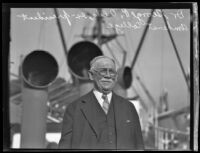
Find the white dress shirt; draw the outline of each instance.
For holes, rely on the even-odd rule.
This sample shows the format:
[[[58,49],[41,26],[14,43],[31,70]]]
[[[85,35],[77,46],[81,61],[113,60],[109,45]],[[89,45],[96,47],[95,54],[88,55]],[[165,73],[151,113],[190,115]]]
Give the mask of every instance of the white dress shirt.
[[[101,107],[103,107],[104,98],[103,100],[102,96],[104,94],[96,90],[93,90],[93,92]],[[110,94],[107,94],[109,104],[110,104],[112,96],[112,92],[108,93]]]

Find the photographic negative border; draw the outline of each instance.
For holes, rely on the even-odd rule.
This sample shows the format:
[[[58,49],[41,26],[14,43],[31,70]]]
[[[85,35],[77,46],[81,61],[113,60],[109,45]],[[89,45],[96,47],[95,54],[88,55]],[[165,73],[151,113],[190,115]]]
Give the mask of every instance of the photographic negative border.
[[[61,8],[96,8],[96,6],[100,7],[113,8],[141,8],[148,9],[152,8],[157,9],[170,9],[181,8],[190,9],[191,20],[190,25],[190,34],[191,32],[190,39],[191,42],[190,47],[190,53],[191,51],[190,62],[191,73],[190,82],[190,118],[190,150],[198,151],[198,139],[199,117],[199,47],[198,14],[198,10],[197,3],[193,2],[185,3],[171,3],[169,2],[161,3],[155,3],[107,3],[68,3],[70,4],[64,3],[26,3],[21,4],[13,3],[2,3],[2,27],[2,41],[3,45],[2,47],[3,55],[2,59],[3,77],[3,104],[2,108],[3,116],[3,151],[16,151],[10,148],[10,138],[9,107],[9,69],[10,65],[9,60],[9,44],[11,40],[10,35],[10,12],[11,8],[20,8],[24,7],[29,8]],[[50,150],[38,150],[41,151],[52,151]],[[62,151],[60,150],[52,150],[55,151]],[[20,151],[24,151],[21,148]],[[27,151],[29,150],[24,150]]]

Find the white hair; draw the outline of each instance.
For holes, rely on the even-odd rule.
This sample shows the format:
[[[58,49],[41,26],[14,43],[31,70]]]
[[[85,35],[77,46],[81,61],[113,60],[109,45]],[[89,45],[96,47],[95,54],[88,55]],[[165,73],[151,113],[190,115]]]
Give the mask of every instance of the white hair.
[[[105,56],[101,55],[103,56],[98,56],[92,59],[90,63],[90,70],[97,68],[96,67],[96,62],[100,59],[105,58],[109,59],[114,63],[115,67],[116,70],[116,65],[115,60],[107,56]]]

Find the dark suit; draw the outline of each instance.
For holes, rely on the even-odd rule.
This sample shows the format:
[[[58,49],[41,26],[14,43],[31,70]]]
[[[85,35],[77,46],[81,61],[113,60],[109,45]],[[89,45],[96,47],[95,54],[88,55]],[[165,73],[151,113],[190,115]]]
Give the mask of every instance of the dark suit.
[[[68,149],[103,149],[98,147],[97,143],[100,136],[100,127],[96,113],[94,107],[98,102],[92,91],[90,92],[69,105],[66,110],[63,120],[63,125],[62,130],[61,139],[59,143],[59,148]],[[113,93],[111,101],[113,104],[113,106],[116,129],[116,149],[142,150],[144,149],[143,140],[139,119],[138,115],[135,108],[133,104],[121,97]]]

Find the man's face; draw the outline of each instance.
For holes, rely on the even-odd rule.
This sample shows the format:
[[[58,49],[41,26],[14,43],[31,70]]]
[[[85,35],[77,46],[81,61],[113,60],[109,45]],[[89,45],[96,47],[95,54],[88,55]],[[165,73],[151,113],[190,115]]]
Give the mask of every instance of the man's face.
[[[94,84],[96,89],[104,93],[109,93],[114,88],[116,80],[117,80],[117,74],[115,69],[115,65],[112,60],[105,58],[101,58],[103,59],[98,59],[95,63],[95,67],[92,71],[91,79],[94,80]]]

